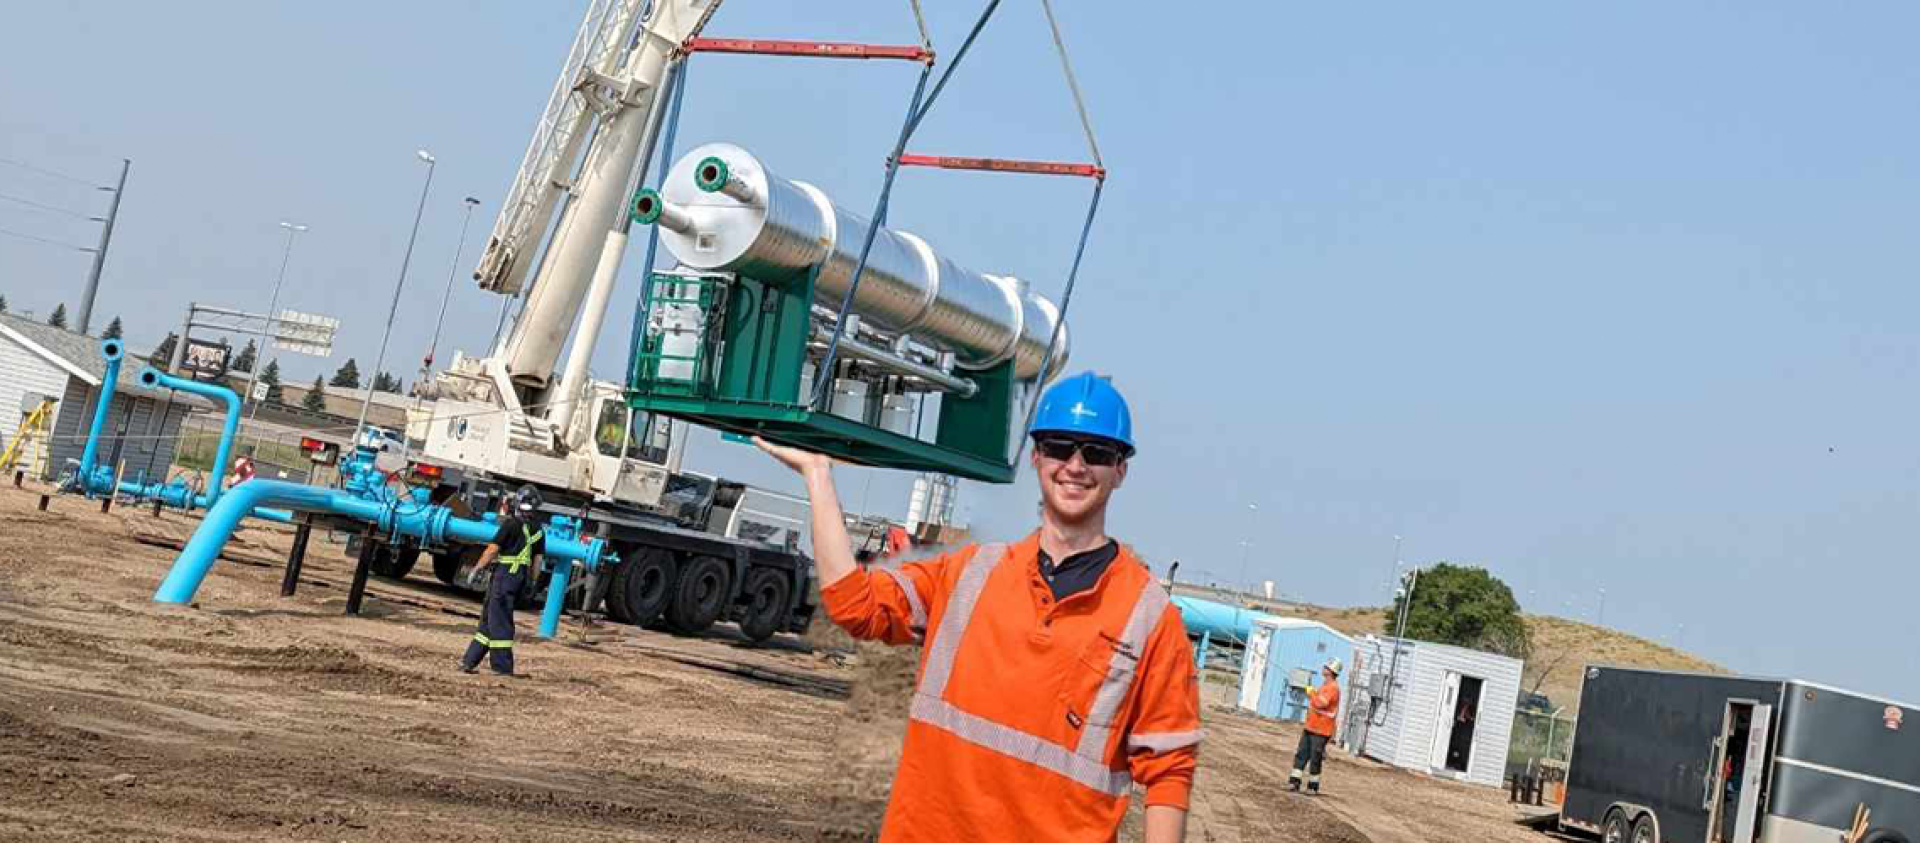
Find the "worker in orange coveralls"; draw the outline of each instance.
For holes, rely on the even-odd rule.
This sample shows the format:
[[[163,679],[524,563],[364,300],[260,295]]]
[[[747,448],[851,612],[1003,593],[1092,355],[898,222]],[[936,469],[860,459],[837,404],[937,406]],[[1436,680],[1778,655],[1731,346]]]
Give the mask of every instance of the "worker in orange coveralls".
[[[1125,479],[1134,449],[1129,411],[1117,390],[1104,379],[1084,372],[1047,390],[1035,415],[1031,461],[1043,498],[1038,531],[1012,544],[965,547],[927,561],[863,569],[855,563],[827,457],[762,441],[757,444],[804,477],[812,504],[814,549],[825,608],[855,638],[924,646],[905,744],[881,835],[883,843],[975,841],[1113,841],[1136,787],[1144,790],[1146,843],[1182,841],[1201,735],[1194,661],[1180,616],[1137,555],[1107,535],[1107,502]]]
[[[1321,774],[1327,746],[1335,733],[1340,701],[1339,675],[1343,667],[1338,658],[1333,658],[1322,668],[1322,685],[1309,694],[1309,710],[1289,778],[1289,786],[1292,791],[1300,791],[1303,769],[1307,776],[1306,783],[1309,794],[1320,793]]]

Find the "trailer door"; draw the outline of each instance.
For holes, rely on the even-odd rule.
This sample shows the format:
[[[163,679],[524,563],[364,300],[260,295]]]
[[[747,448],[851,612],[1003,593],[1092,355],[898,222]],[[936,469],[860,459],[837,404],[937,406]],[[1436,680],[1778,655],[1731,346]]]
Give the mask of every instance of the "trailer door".
[[[1267,626],[1255,624],[1245,649],[1245,665],[1242,672],[1242,682],[1240,690],[1239,707],[1250,712],[1258,712],[1261,694],[1264,688],[1274,628]]]
[[[1761,785],[1768,761],[1767,754],[1772,705],[1755,705],[1752,709],[1752,716],[1745,753],[1745,760],[1740,787],[1735,826],[1731,843],[1753,843],[1757,827]]]
[[[1453,715],[1458,699],[1462,677],[1460,673],[1453,671],[1448,671],[1439,696],[1439,705],[1434,715],[1430,765],[1435,770],[1442,770],[1446,767],[1448,751],[1451,742]]]

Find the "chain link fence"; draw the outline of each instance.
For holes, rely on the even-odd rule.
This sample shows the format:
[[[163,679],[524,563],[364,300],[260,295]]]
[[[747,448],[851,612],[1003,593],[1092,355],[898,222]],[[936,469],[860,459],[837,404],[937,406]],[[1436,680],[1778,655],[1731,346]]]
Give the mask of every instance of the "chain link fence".
[[[1564,766],[1570,759],[1576,720],[1572,715],[1522,710],[1515,714],[1506,767],[1508,777],[1533,775],[1540,771],[1543,760]]]
[[[234,457],[247,456],[253,461],[257,476],[297,483],[328,482],[332,477],[313,477],[315,466],[301,447],[302,431],[274,425],[256,425],[243,423],[236,438],[233,451]],[[180,440],[174,455],[173,471],[207,472],[213,463],[221,434],[222,418],[211,414],[197,414],[185,420],[180,429]]]

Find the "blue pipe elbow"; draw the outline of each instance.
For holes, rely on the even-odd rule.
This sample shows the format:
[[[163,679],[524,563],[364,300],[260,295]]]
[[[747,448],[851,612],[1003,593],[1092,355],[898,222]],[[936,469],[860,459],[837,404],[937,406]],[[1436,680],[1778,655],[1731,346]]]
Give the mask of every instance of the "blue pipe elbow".
[[[105,363],[105,370],[102,377],[100,391],[78,471],[78,479],[83,493],[91,496],[97,493],[111,494],[113,480],[109,469],[103,482],[97,475],[96,463],[101,438],[116,391],[124,353],[124,346],[119,339],[105,339],[99,344]]]
[[[176,377],[149,366],[141,371],[139,378],[141,385],[151,388],[162,387],[221,400],[226,404],[227,412],[212,468],[204,505],[210,507],[218,502],[229,469],[232,450],[241,417],[241,401],[234,391],[223,386]]]

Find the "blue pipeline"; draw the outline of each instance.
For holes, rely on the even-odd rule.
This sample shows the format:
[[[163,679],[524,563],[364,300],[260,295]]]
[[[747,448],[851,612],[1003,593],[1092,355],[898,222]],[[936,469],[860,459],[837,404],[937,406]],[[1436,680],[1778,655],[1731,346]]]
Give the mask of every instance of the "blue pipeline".
[[[110,489],[113,482],[112,471],[103,467],[105,478],[96,477],[96,462],[101,438],[117,386],[124,353],[124,346],[119,339],[105,339],[99,345],[105,362],[105,371],[102,377],[99,396],[79,467],[77,481],[82,492],[91,495],[95,488]]]
[[[369,494],[256,478],[232,487],[209,511],[155,593],[156,602],[182,604],[190,602],[242,518],[259,506],[279,506],[298,511],[325,513],[367,522],[388,536],[413,538],[425,547],[449,543],[484,544],[492,540],[498,527],[490,521],[456,517],[449,508],[424,503],[412,495],[374,497]],[[556,564],[540,631],[547,638],[556,633],[560,604],[564,600],[567,572],[575,561],[593,571],[607,554],[603,540],[581,538],[572,519],[555,518],[545,540],[546,557]]]
[[[218,500],[227,471],[241,416],[241,403],[236,393],[226,387],[174,377],[149,366],[140,373],[139,382],[147,388],[165,387],[221,400],[226,404],[227,412],[212,471],[215,481],[207,492],[197,494],[179,478],[169,483],[116,480],[110,470],[103,466],[89,470],[96,458],[110,398],[99,405],[83,456],[80,477],[82,491],[89,495],[123,494],[139,500],[158,500],[165,506],[185,510],[209,507]],[[102,342],[102,353],[107,362],[106,382],[116,384],[124,352],[120,341],[110,339]],[[293,513],[284,510],[260,509],[251,514],[255,517],[282,523],[293,523]]]
[[[1174,596],[1172,601],[1181,614],[1189,637],[1208,637],[1212,640],[1242,646],[1250,639],[1253,624],[1256,619],[1276,617],[1268,614],[1189,596]]]

